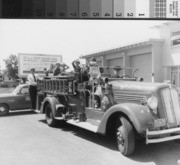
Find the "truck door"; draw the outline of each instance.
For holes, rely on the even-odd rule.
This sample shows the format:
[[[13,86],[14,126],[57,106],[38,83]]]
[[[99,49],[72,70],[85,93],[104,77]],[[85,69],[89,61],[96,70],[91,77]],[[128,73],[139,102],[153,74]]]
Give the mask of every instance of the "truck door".
[[[93,124],[98,126],[102,117],[103,117],[104,113],[101,108],[101,94],[102,96],[101,86],[99,85],[94,85],[94,83],[91,87],[91,90],[88,91],[88,95],[86,95],[86,99],[88,100],[88,105],[86,105],[86,116],[89,122],[93,123]]]

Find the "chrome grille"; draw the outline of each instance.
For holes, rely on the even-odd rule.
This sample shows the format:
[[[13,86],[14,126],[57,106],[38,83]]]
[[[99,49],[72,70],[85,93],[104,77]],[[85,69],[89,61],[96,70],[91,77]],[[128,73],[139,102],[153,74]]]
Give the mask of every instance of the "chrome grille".
[[[180,105],[178,92],[173,88],[171,90],[172,98],[174,109],[176,119],[178,122],[179,124],[180,122]]]
[[[166,89],[162,89],[161,92],[162,99],[164,108],[166,111],[166,116],[169,124],[174,124],[175,122],[175,117],[173,113],[173,109],[174,109],[172,100],[170,90],[169,88],[164,88]]]
[[[180,106],[178,98],[178,94],[176,90],[175,89],[170,87],[171,88],[165,88],[161,90],[162,103],[165,110],[166,114],[167,121],[169,126],[173,126],[179,124],[180,120]]]

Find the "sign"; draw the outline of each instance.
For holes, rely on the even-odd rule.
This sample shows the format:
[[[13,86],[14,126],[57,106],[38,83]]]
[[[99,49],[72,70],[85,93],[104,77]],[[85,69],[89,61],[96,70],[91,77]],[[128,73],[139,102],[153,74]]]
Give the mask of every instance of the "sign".
[[[40,75],[41,76],[45,76],[44,68],[45,69],[46,67],[46,70],[52,70],[54,65],[58,62],[61,63],[62,63],[62,55],[54,55],[36,54],[27,54],[19,53],[18,56],[18,63],[19,67],[18,69],[19,77],[26,77],[30,72],[31,68],[35,68],[36,74]]]
[[[177,31],[172,31],[171,34],[171,46],[173,46],[180,45],[180,30],[175,30]]]

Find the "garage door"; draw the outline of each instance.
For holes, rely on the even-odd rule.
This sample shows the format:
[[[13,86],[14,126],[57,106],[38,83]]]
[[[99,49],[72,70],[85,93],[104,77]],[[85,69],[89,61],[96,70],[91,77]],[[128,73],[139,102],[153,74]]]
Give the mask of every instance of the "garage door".
[[[152,65],[151,67],[152,63],[152,58],[151,54],[145,54],[141,55],[135,55],[130,57],[130,63],[131,67],[133,67],[135,69],[140,69],[136,72],[136,76],[138,77],[142,77],[144,80],[145,81],[151,81]]]
[[[122,58],[117,58],[108,60],[108,65],[109,67],[122,66],[123,68],[123,58],[121,57]],[[115,74],[114,73],[113,69],[109,69],[109,74],[111,75]]]

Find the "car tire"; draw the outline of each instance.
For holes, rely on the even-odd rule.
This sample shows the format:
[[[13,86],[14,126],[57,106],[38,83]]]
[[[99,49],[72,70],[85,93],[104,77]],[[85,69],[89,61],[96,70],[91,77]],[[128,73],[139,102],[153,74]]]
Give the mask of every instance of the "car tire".
[[[8,114],[9,112],[9,107],[5,104],[0,104],[0,116],[4,116]]]
[[[57,126],[57,120],[55,119],[54,118],[53,112],[50,104],[47,104],[45,107],[45,115],[46,121],[48,126],[53,127]]]
[[[130,155],[134,152],[135,146],[135,138],[133,126],[131,124],[125,117],[121,116],[117,119],[116,126],[117,126],[116,129],[116,138],[119,151],[125,156],[129,156]]]

